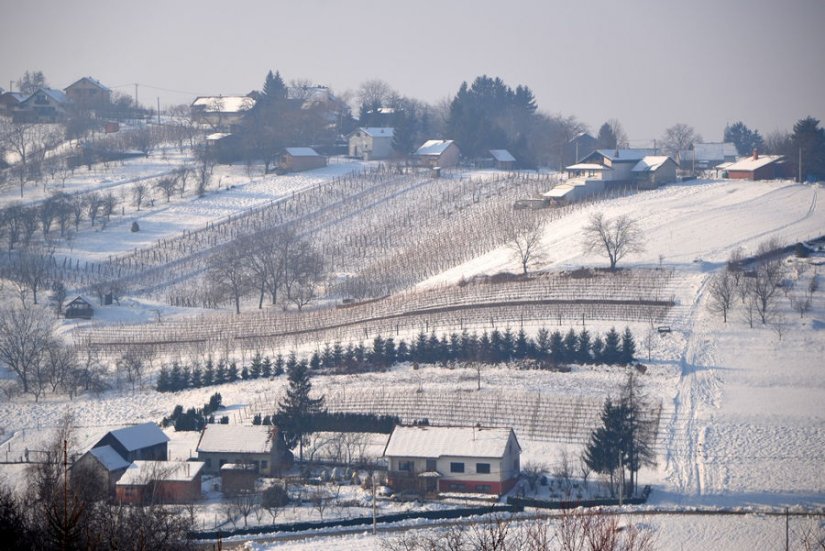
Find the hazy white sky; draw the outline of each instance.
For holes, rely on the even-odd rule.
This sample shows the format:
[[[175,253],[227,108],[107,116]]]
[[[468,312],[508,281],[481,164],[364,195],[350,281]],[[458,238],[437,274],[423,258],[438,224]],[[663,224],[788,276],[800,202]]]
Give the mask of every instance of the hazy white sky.
[[[606,119],[618,118],[636,145],[660,136],[665,128],[681,121],[694,126],[707,141],[720,140],[725,123],[741,120],[765,134],[776,129],[790,130],[796,120],[808,115],[825,120],[825,0],[577,0],[243,0],[145,0],[129,3],[116,0],[49,0],[38,2],[0,0],[0,84],[5,88],[26,70],[43,70],[52,86],[62,88],[82,76],[93,76],[118,91],[131,94],[137,81],[141,103],[188,103],[198,94],[244,94],[261,87],[267,70],[279,70],[286,80],[304,77],[342,92],[372,78],[384,79],[402,94],[433,103],[455,94],[461,82],[483,74],[502,77],[509,85],[526,84],[534,91],[541,111],[577,116],[595,132]]]

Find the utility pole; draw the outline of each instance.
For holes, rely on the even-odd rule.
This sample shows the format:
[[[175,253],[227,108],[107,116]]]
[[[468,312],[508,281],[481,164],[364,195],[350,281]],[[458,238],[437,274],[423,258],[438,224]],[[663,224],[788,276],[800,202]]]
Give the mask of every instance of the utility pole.
[[[785,551],[789,551],[789,511],[787,507],[785,509]]]
[[[619,507],[623,506],[624,491],[624,470],[623,459],[621,449],[618,453],[619,464],[620,470],[620,484],[619,503]]]
[[[803,179],[802,170],[802,149],[800,145],[799,149],[798,158],[798,179],[799,183],[802,183]]]
[[[64,489],[64,498],[63,521],[62,547],[64,551],[67,549],[68,527],[68,470],[67,447],[67,439],[64,439],[63,454],[63,463],[64,471],[63,475]]]
[[[138,83],[136,83],[134,84],[135,90],[135,106],[136,108],[139,107],[138,92]]]
[[[161,98],[157,97],[157,122],[159,126],[161,124],[160,109],[160,99]]]

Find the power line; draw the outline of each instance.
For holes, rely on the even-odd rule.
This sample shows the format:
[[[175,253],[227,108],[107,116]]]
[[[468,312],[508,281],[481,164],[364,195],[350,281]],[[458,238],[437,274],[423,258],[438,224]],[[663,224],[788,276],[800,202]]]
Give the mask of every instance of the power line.
[[[133,86],[137,84],[138,86],[148,88],[150,89],[163,91],[171,93],[176,93],[186,95],[195,96],[208,95],[203,93],[187,91],[171,89],[140,83],[128,83],[126,84],[111,86],[109,88],[123,88]]]

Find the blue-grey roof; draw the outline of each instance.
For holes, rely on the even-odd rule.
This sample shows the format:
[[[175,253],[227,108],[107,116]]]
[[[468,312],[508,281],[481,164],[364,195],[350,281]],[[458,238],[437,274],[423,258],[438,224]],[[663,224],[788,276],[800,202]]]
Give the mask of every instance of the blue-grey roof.
[[[169,438],[166,435],[155,423],[149,422],[146,423],[123,428],[109,432],[124,448],[130,452],[135,450],[153,446],[162,443],[168,442]]]
[[[508,150],[502,149],[495,149],[490,151],[490,153],[496,161],[501,162],[515,162],[516,160],[510,153]]]
[[[647,156],[657,155],[656,149],[642,148],[635,148],[633,149],[601,149],[597,150],[597,153],[614,162],[637,162]]]

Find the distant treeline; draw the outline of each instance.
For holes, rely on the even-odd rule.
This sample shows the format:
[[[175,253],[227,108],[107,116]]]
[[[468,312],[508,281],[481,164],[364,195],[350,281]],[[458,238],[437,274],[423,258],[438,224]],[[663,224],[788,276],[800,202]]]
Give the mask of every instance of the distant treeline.
[[[612,328],[603,335],[592,334],[586,329],[577,332],[572,328],[565,334],[540,328],[534,338],[528,337],[523,329],[514,333],[509,328],[503,331],[495,330],[480,334],[467,332],[444,334],[439,338],[435,333],[420,332],[409,344],[403,339],[397,341],[391,337],[375,336],[370,348],[361,343],[343,345],[337,342],[298,360],[294,351],[285,358],[279,353],[273,361],[267,356],[255,355],[250,364],[239,369],[235,361],[208,361],[203,365],[181,365],[177,362],[162,367],[157,382],[157,390],[163,392],[204,387],[237,381],[278,376],[302,362],[312,371],[322,370],[339,373],[356,373],[383,369],[402,362],[446,365],[452,362],[472,362],[492,364],[529,360],[539,369],[555,369],[568,364],[600,364],[615,365],[632,363],[636,352],[635,338],[628,327],[622,334]]]

